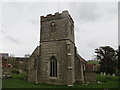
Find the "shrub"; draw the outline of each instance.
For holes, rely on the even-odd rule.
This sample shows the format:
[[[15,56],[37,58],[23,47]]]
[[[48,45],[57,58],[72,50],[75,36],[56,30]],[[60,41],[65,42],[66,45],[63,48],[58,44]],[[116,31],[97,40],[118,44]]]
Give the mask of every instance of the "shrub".
[[[18,69],[13,69],[11,72],[14,74],[19,74],[20,73]]]

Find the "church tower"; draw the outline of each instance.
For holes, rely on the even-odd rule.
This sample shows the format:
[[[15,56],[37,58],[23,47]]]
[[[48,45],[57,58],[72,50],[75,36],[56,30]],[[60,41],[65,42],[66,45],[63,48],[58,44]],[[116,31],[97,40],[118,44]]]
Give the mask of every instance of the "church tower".
[[[46,16],[41,16],[40,19],[41,28],[40,29],[40,55],[37,79],[38,79],[38,82],[44,83],[57,84],[61,84],[72,85],[75,81],[75,72],[74,68],[75,52],[74,32],[74,24],[73,20],[68,12],[69,11],[64,11],[61,13],[57,13],[53,14],[55,15],[49,14],[45,17]]]
[[[61,13],[55,13],[54,15],[50,14],[49,14],[46,16],[41,16],[40,19],[40,45],[36,47],[36,48],[33,52],[29,58],[27,65],[27,80],[31,82],[42,83],[54,84],[58,84],[71,86],[75,83],[74,82],[80,83],[85,82],[91,82],[96,81],[95,77],[96,75],[94,71],[95,70],[89,70],[89,64],[88,66],[88,70],[86,67],[86,63],[87,63],[77,52],[77,48],[75,47],[74,34],[74,22],[69,13],[67,12],[69,11],[64,11]]]

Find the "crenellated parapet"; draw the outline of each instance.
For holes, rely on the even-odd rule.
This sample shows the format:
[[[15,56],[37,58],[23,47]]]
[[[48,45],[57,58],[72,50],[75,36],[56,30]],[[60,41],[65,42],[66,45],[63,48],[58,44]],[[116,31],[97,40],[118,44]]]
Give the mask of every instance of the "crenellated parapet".
[[[62,13],[56,12],[54,15],[50,14],[46,15],[48,16],[41,16],[41,22],[53,20],[65,18],[68,18],[73,24],[74,22],[67,10],[66,11],[62,11]]]

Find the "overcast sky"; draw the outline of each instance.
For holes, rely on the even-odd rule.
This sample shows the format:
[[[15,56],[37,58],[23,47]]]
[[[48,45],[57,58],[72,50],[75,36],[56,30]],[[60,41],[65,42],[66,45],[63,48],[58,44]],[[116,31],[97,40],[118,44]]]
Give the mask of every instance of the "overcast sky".
[[[61,12],[65,10],[68,10],[73,19],[75,23],[75,43],[77,47],[78,51],[78,52],[84,59],[89,60],[93,58],[94,53],[95,49],[101,47],[99,46],[104,46],[108,45],[116,49],[118,48],[118,9],[117,2],[65,2],[58,2],[60,3],[52,2],[4,2],[0,3],[1,12],[2,18],[1,16],[2,22],[0,22],[0,45],[2,45],[2,52],[7,52],[16,56],[23,56],[26,54],[31,54],[39,43],[40,32],[39,27],[39,17],[44,15],[45,16],[48,14],[54,14],[54,13],[59,11]]]

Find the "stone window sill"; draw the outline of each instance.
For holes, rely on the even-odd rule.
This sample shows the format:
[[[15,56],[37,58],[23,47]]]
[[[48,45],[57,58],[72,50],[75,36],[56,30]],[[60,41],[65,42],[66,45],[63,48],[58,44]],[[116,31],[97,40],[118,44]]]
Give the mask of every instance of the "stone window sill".
[[[57,77],[50,77],[50,79],[57,79]]]

